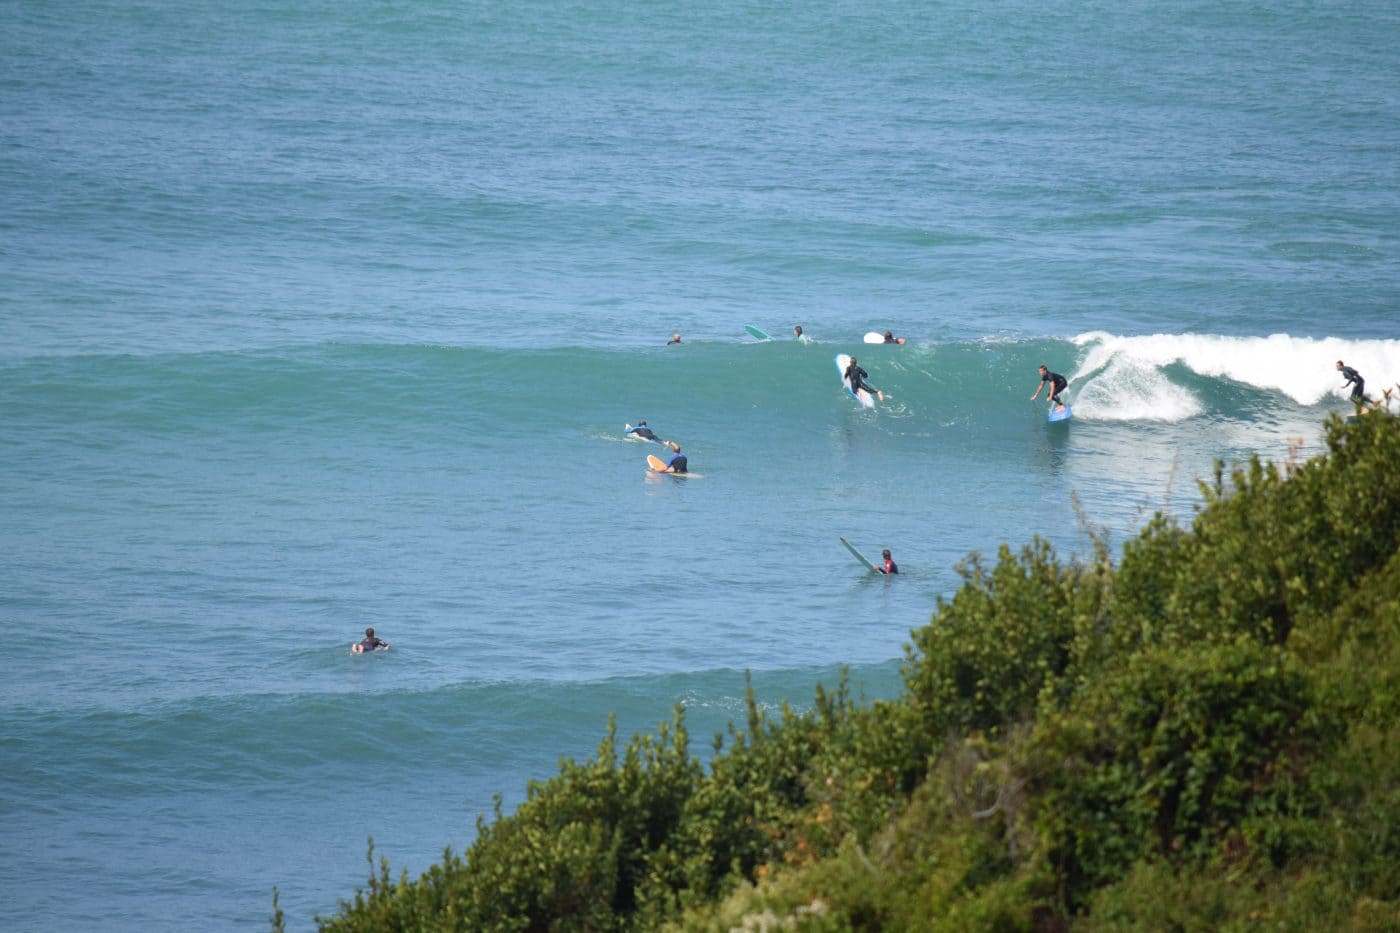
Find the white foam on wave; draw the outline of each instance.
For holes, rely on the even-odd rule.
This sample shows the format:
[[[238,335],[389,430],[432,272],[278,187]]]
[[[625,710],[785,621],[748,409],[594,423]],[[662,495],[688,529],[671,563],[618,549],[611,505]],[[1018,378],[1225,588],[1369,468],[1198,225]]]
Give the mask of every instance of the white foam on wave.
[[[1202,411],[1201,402],[1188,390],[1171,382],[1161,370],[1178,363],[1201,375],[1280,392],[1302,405],[1315,405],[1329,398],[1346,399],[1349,393],[1334,365],[1339,358],[1360,372],[1367,382],[1367,394],[1374,398],[1400,382],[1400,340],[1360,340],[1297,338],[1281,333],[1265,337],[1235,337],[1189,334],[1160,334],[1126,337],[1092,331],[1073,338],[1076,345],[1088,348],[1087,356],[1070,379],[1078,387],[1075,413],[1104,420],[1184,420]]]

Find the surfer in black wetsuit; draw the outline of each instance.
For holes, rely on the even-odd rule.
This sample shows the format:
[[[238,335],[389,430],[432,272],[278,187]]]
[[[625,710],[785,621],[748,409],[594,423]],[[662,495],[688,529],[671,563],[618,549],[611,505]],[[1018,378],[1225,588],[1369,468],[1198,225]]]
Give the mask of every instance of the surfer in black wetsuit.
[[[684,473],[688,472],[688,457],[681,452],[681,445],[673,441],[665,441],[666,445],[670,447],[673,452],[665,467],[661,472]]]
[[[376,636],[372,627],[368,627],[365,631],[365,638],[355,646],[356,653],[368,653],[381,648],[387,649],[391,646],[386,642]]]
[[[626,432],[628,435],[636,435],[647,440],[656,441],[660,441],[656,434],[648,427],[646,420],[641,420],[637,425]]]
[[[1364,404],[1370,404],[1370,400],[1364,393],[1364,379],[1354,368],[1344,365],[1343,361],[1339,360],[1336,363],[1336,369],[1343,375],[1346,381],[1342,387],[1353,386],[1350,399],[1353,403]]]
[[[905,344],[905,338],[896,338],[889,329],[883,333],[883,342],[886,344]]]
[[[865,380],[869,375],[858,363],[856,357],[851,357],[848,365],[843,374],[849,385],[851,393],[858,394],[862,388],[883,402],[883,393],[868,384]]]
[[[1067,387],[1067,380],[1062,375],[1049,371],[1046,365],[1042,364],[1037,368],[1042,381],[1030,399],[1035,400],[1048,382],[1050,388],[1048,400],[1052,406],[1064,407],[1065,403],[1059,394]]]

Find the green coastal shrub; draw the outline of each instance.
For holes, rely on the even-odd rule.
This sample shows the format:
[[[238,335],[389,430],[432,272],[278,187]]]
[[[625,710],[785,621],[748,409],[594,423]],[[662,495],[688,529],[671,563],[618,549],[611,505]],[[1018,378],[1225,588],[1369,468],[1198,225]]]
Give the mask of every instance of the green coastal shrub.
[[[1064,712],[1041,717],[1032,744],[1029,792],[1036,802],[1035,824],[1046,856],[1060,879],[1066,908],[1079,909],[1093,889],[1118,880],[1140,858],[1205,861],[1215,857],[1239,860],[1269,855],[1248,851],[1240,829],[1251,816],[1288,819],[1310,798],[1298,788],[1298,765],[1324,747],[1324,733],[1312,712],[1308,679],[1279,651],[1243,640],[1233,644],[1141,654]]]
[[[1113,618],[1110,653],[1122,657],[1141,646],[1194,644],[1204,640],[1228,641],[1244,633],[1265,644],[1284,645],[1299,623],[1314,624],[1327,617],[1360,578],[1387,562],[1400,546],[1400,481],[1395,468],[1400,447],[1394,418],[1374,414],[1348,423],[1334,417],[1326,425],[1329,456],[1281,468],[1255,459],[1212,486],[1202,485],[1204,503],[1189,532],[1160,516],[1125,547],[1108,612]]]
[[[924,732],[940,741],[950,732],[975,731],[994,733],[1034,713],[1041,691],[1054,687],[1070,666],[1076,631],[1094,626],[1099,619],[1106,579],[1100,567],[1061,566],[1048,543],[1038,538],[1015,555],[1003,545],[996,565],[988,571],[975,555],[958,567],[965,581],[948,602],[940,599],[931,623],[913,634],[913,644],[906,650],[905,679],[908,701],[920,716]]]

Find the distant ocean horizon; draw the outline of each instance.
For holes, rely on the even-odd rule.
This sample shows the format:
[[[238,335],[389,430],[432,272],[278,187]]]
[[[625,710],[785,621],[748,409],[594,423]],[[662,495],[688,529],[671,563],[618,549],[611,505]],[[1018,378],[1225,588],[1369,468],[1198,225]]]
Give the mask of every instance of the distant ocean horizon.
[[[959,562],[1044,537],[1062,556],[1089,555],[1091,531],[1119,546],[1159,509],[1188,522],[1215,464],[1320,454],[1325,419],[1353,412],[1336,360],[1360,370],[1373,397],[1400,382],[1400,11],[1383,2],[1220,4],[818,3],[797,8],[423,3],[402,7],[21,1],[9,5],[0,56],[0,599],[11,659],[0,685],[0,868],[13,883],[0,917],[5,930],[249,928],[269,922],[275,885],[290,929],[307,930],[364,882],[366,845],[413,875],[470,843],[497,796],[507,813],[565,757],[590,757],[614,715],[622,738],[685,713],[696,755],[730,722],[743,723],[746,671],[763,708],[802,707],[844,675],[864,700],[898,695],[907,638],[959,584]],[[623,436],[639,419],[684,446],[699,480],[649,475],[650,444]],[[867,412],[842,391],[832,359],[854,353],[887,402]],[[1069,378],[1070,422],[1048,425],[1039,363]],[[902,574],[875,577],[839,545],[843,535],[870,557],[890,547]],[[394,647],[366,658],[348,650],[370,625]],[[902,347],[863,344],[871,329],[907,338]]]

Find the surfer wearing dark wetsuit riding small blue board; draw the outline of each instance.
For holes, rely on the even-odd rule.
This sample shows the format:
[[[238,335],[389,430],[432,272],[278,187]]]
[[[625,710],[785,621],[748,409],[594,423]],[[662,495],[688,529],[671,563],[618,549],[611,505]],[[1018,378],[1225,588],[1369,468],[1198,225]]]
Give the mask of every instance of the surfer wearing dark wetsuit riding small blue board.
[[[1038,368],[1038,372],[1041,378],[1040,384],[1030,399],[1035,400],[1038,396],[1042,388],[1049,384],[1049,393],[1048,400],[1051,405],[1057,407],[1063,407],[1065,403],[1059,394],[1067,387],[1067,380],[1060,374],[1049,371],[1045,365],[1041,364]]]

